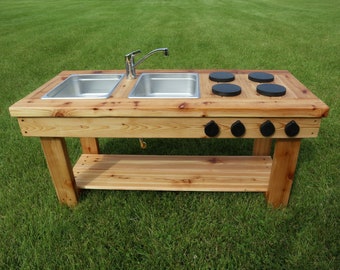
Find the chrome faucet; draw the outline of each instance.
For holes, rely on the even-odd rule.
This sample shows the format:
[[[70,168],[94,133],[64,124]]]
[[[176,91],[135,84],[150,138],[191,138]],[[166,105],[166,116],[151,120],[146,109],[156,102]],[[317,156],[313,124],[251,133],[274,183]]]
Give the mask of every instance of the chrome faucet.
[[[142,52],[140,51],[142,50],[137,50],[129,53],[125,55],[126,75],[127,79],[136,79],[137,75],[136,74],[136,67],[143,62],[152,55],[157,52],[164,52],[165,57],[166,56],[170,55],[169,54],[168,48],[158,48],[151,51],[140,59],[140,60],[135,63],[135,55]]]

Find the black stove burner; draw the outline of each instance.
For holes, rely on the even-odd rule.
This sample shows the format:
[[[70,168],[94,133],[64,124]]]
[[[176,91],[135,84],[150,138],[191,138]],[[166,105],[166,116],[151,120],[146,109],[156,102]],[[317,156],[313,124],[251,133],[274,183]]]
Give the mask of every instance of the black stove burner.
[[[241,87],[237,85],[233,84],[215,84],[217,85],[213,85],[212,90],[213,93],[217,95],[224,96],[236,96],[240,94],[241,92]]]
[[[234,80],[235,78],[233,74],[228,72],[214,72],[209,75],[209,79],[216,82],[230,82]]]
[[[283,86],[276,84],[259,84],[256,89],[257,89],[257,92],[262,95],[271,97],[272,96],[281,96],[285,95],[286,91],[286,88]]]
[[[263,72],[253,72],[248,75],[248,79],[255,82],[261,82],[259,83],[266,82],[272,82],[274,80],[274,76],[271,74]]]

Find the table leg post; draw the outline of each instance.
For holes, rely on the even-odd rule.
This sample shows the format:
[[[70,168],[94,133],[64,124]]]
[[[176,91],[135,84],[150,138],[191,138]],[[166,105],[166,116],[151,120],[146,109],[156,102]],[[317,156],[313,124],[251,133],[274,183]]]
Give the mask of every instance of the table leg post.
[[[82,148],[82,152],[85,154],[99,154],[99,145],[98,140],[97,138],[83,137],[79,139],[80,140]]]
[[[288,203],[296,167],[301,141],[301,139],[277,139],[274,152],[271,172],[268,189],[266,196],[267,198],[267,202],[275,207],[286,206]]]
[[[41,142],[44,153],[46,160],[52,179],[58,198],[60,202],[69,206],[75,206],[78,201],[78,192],[75,181],[71,163],[68,155],[65,140],[64,138],[51,138],[41,137]]]
[[[253,151],[253,155],[256,156],[269,156],[271,152],[272,139],[270,138],[256,138],[258,139],[254,139]]]

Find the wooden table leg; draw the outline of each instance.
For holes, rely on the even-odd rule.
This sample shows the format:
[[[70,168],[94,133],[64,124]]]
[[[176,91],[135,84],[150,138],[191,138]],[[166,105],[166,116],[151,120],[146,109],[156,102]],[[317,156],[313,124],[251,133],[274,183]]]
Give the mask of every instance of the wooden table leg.
[[[46,160],[52,179],[58,198],[60,202],[69,206],[75,206],[78,201],[78,193],[70,160],[67,151],[65,140],[64,138],[50,138],[42,137],[41,140],[42,147],[45,155]]]
[[[301,139],[277,139],[274,152],[271,172],[268,189],[266,196],[267,198],[267,202],[275,207],[286,206],[288,203],[296,167],[301,141]]]
[[[99,154],[99,148],[98,139],[96,138],[84,137],[83,136],[80,140],[82,148],[82,152],[85,154]]]
[[[258,139],[254,139],[253,151],[253,155],[256,156],[268,156],[271,154],[271,150],[272,140],[271,138],[256,138]]]

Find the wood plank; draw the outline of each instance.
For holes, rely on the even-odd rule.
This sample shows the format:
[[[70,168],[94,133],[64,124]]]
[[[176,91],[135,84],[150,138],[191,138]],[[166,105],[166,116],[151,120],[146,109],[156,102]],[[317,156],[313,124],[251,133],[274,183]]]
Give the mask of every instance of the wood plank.
[[[41,138],[41,142],[42,146],[45,156],[46,160],[58,198],[60,202],[69,206],[75,206],[78,201],[78,194],[76,185],[69,157],[67,151],[65,140],[64,138]]]
[[[266,192],[268,187],[269,176],[271,168],[271,158],[266,156],[247,157],[195,156],[145,156],[123,155],[87,155],[83,154],[76,164],[73,170],[78,188],[85,189],[107,189],[130,190],[166,190],[173,191],[177,190],[186,191],[237,191]]]
[[[98,140],[97,138],[81,137],[80,140],[82,148],[83,155],[84,154],[99,154],[99,145]]]
[[[270,138],[258,138],[254,140],[253,151],[253,155],[256,156],[269,156],[271,153],[272,139]]]
[[[309,99],[302,101],[298,99],[288,99],[284,101],[249,99],[244,99],[237,102],[233,99],[226,99],[224,96],[219,99],[213,98],[188,99],[184,102],[180,99],[160,99],[156,101],[148,99],[139,99],[115,98],[111,97],[103,101],[89,101],[89,100],[61,102],[57,100],[49,100],[25,99],[17,102],[9,108],[12,117],[96,117],[181,117],[223,117],[227,116],[234,117],[280,117],[284,116],[289,117],[326,117],[330,108],[320,100],[316,99]]]
[[[268,191],[266,195],[268,203],[275,207],[286,206],[288,202],[293,181],[300,147],[301,139],[278,139],[276,142],[275,147],[272,167]]]
[[[209,121],[214,120],[220,127],[220,132],[217,138],[234,138],[230,130],[231,125],[236,121],[241,119],[246,128],[246,132],[242,138],[263,138],[259,128],[262,123],[269,119],[273,122],[276,130],[271,138],[287,138],[284,129],[286,124],[292,120],[291,118],[214,118],[156,118],[134,118],[129,118],[32,118],[18,118],[23,136],[54,137],[58,136],[63,137],[83,137],[85,133],[87,137],[137,138],[208,138],[204,132],[204,127]],[[296,138],[317,137],[320,125],[321,119],[317,118],[294,118],[300,127],[300,131]]]

